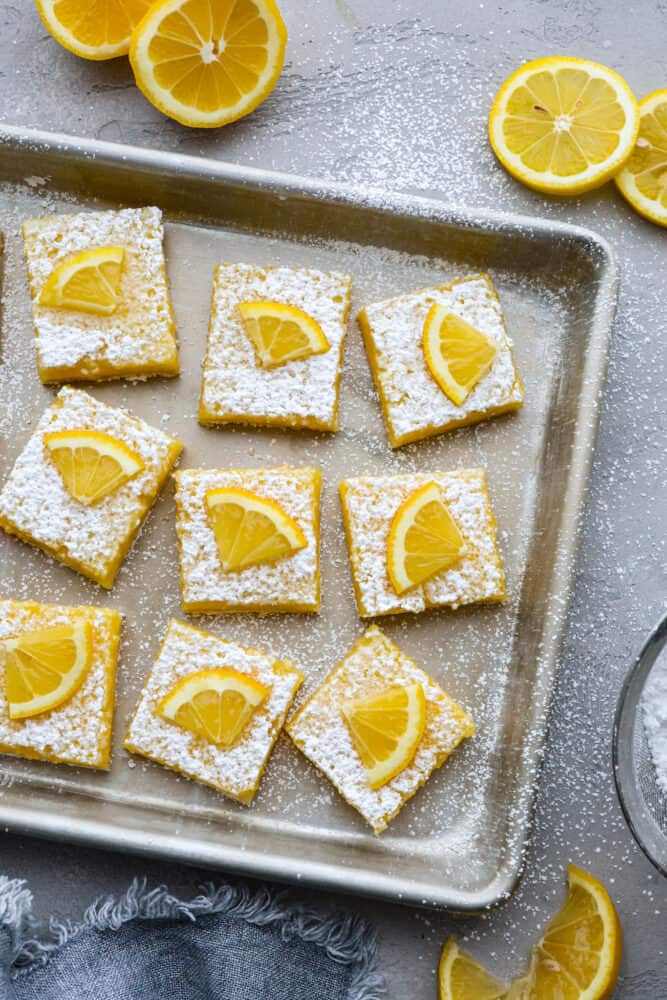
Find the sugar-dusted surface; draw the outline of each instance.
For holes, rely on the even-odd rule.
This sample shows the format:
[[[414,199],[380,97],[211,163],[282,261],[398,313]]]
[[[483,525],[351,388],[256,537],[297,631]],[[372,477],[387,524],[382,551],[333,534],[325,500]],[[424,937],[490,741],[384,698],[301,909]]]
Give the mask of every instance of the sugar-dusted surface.
[[[448,286],[426,288],[366,306],[363,312],[375,362],[375,375],[378,381],[389,429],[395,444],[434,433],[450,424],[469,419],[480,419],[521,403],[523,399],[523,387],[517,372],[499,298],[487,275],[476,275]],[[441,305],[485,334],[494,343],[497,352],[490,370],[479,382],[460,406],[451,401],[439,386],[427,367],[422,344],[423,326],[428,311],[434,303]]]
[[[346,801],[359,812],[376,833],[381,833],[406,802],[428,779],[435,768],[439,767],[464,738],[473,734],[474,724],[470,716],[445,693],[426,672],[407,656],[374,625],[364,635],[309,699],[286,729],[299,748],[332,782]],[[366,774],[341,713],[341,706],[346,701],[370,696],[394,685],[406,685],[420,682],[426,699],[426,724],[423,738],[410,764],[383,787],[376,790],[370,788]]]
[[[178,371],[174,323],[165,270],[162,215],[158,208],[149,208],[57,215],[27,220],[23,227],[25,250],[33,302],[32,307],[40,374],[45,381],[146,375],[167,371],[172,374]],[[55,268],[78,253],[107,246],[122,246],[125,250],[117,310],[110,316],[97,316],[75,311],[49,308],[40,305],[38,299],[46,280]]]
[[[339,375],[349,309],[351,277],[337,272],[326,273],[311,268],[259,267],[248,264],[221,264],[215,271],[207,350],[202,381],[200,415],[204,423],[257,423],[336,430],[338,420]],[[257,362],[253,347],[244,330],[237,307],[240,302],[260,299],[280,302],[301,308],[319,323],[330,345],[329,351],[271,369],[264,369]]]
[[[210,470],[191,469],[176,473],[177,530],[178,534],[184,608],[193,611],[237,609],[254,610],[318,610],[320,597],[319,572],[319,515],[320,473],[319,469],[282,467],[273,469]],[[225,573],[221,566],[214,535],[206,509],[206,492],[221,487],[243,489],[274,502],[299,525],[307,541],[305,548],[272,564],[258,564],[236,573]]]
[[[0,493],[0,525],[43,548],[59,559],[69,561],[92,579],[109,584],[108,577],[128,540],[138,528],[180,450],[179,443],[161,431],[119,409],[110,407],[82,391],[65,387],[60,392],[54,404],[46,410],[13,467]],[[67,490],[44,445],[43,437],[46,432],[81,429],[101,431],[121,440],[140,456],[145,465],[142,471],[97,504],[88,507],[75,500]]]
[[[174,620],[169,626],[163,643],[149,674],[124,742],[129,749],[155,760],[187,776],[208,784],[227,795],[249,804],[255,794],[265,766],[295,694],[302,681],[301,673],[290,663],[278,662],[267,653],[228,642]],[[249,675],[271,688],[268,697],[253,715],[239,742],[231,749],[222,749],[163,719],[156,712],[157,706],[180,680],[199,670],[230,668]]]
[[[33,755],[53,761],[97,768],[108,767],[110,749],[115,677],[120,619],[118,612],[109,609],[90,607],[75,608],[10,600],[0,600],[0,745],[4,752]],[[2,640],[19,636],[53,625],[74,623],[78,621],[89,621],[92,629],[92,661],[80,687],[69,700],[53,711],[22,720],[10,720],[5,693]]]
[[[490,505],[485,469],[461,469],[449,472],[429,472],[389,477],[361,477],[344,481],[341,491],[341,500],[346,513],[351,565],[361,613],[365,616],[389,614],[401,611],[419,612],[428,607],[448,606],[456,608],[464,604],[502,600],[505,595],[505,582],[501,559],[496,544],[496,525]],[[457,564],[401,595],[394,590],[387,572],[387,552],[389,529],[397,510],[412,493],[429,482],[435,482],[440,486],[447,505],[462,534],[467,552]]]

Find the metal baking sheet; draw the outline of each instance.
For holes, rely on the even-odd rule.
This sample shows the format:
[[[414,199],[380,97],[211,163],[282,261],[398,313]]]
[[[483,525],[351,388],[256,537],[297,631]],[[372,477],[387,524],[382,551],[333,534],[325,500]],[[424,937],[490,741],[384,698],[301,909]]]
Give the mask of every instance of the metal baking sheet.
[[[191,620],[210,631],[293,658],[306,673],[303,698],[338,661],[365,627],[356,614],[337,496],[338,483],[345,475],[486,466],[511,595],[506,605],[381,619],[379,625],[473,713],[479,731],[428,783],[378,839],[282,736],[253,807],[249,810],[120,748],[126,724],[169,618],[185,618],[180,607],[172,486],[164,490],[109,594],[14,539],[0,539],[0,595],[55,602],[107,604],[125,613],[115,715],[113,768],[106,774],[4,757],[0,763],[0,824],[14,830],[417,904],[476,911],[505,899],[519,878],[575,561],[578,527],[586,495],[618,280],[610,248],[590,231],[533,219],[461,211],[424,198],[357,190],[200,159],[3,127],[0,131],[0,227],[5,233],[0,401],[1,467],[7,470],[55,390],[41,386],[36,375],[28,290],[19,231],[28,216],[98,207],[157,204],[165,211],[167,259],[181,349],[181,378],[91,386],[94,396],[128,408],[186,441],[182,467],[317,464],[323,468],[323,605],[321,615],[204,617]],[[220,260],[310,266],[353,273],[353,314],[363,303],[486,269],[497,283],[527,393],[521,412],[390,453],[358,329],[350,322],[342,385],[340,431],[336,436],[242,428],[206,430],[196,420],[199,379],[205,344],[213,266]]]

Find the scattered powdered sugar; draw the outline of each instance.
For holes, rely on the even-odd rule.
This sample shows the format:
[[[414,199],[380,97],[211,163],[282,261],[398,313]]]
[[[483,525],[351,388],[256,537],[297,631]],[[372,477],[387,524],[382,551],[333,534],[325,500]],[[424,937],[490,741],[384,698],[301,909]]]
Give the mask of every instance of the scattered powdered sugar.
[[[150,672],[129,729],[126,741],[128,748],[202,782],[210,784],[227,795],[250,802],[292,700],[302,680],[301,674],[292,664],[283,662],[278,666],[273,658],[258,650],[245,648],[233,642],[228,642],[179,622],[171,621],[163,645]],[[250,675],[271,689],[265,701],[254,713],[240,740],[234,747],[224,749],[208,743],[186,730],[161,718],[156,711],[158,704],[181,679],[202,670],[219,669],[225,667]]]
[[[643,697],[644,722],[647,739],[655,767],[657,783],[664,794],[667,795],[667,657],[663,656],[654,665],[646,682]]]
[[[334,430],[337,425],[339,375],[348,314],[351,278],[347,275],[302,268],[275,267],[263,268],[242,264],[223,264],[216,268],[209,335],[202,387],[202,404],[206,422],[243,422],[244,419]],[[302,309],[320,325],[330,345],[327,352],[270,369],[258,365],[252,345],[244,330],[237,307],[241,302],[255,300],[275,301]]]

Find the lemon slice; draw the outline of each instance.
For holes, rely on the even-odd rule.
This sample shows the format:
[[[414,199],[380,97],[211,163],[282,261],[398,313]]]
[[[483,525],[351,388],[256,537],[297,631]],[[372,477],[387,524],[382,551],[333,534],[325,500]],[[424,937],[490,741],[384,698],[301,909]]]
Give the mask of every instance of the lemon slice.
[[[276,503],[245,490],[233,488],[219,488],[206,492],[206,505],[210,522],[215,536],[220,560],[224,572],[236,572],[261,563],[272,563],[307,546],[307,541],[299,525]]]
[[[639,134],[632,154],[615,180],[620,192],[643,217],[662,226],[667,226],[667,88],[650,93],[639,104],[641,118]]]
[[[67,260],[56,268],[49,276],[41,291],[38,302],[41,306],[79,311],[106,316],[113,314],[119,305],[119,293],[121,274],[125,251],[122,247],[104,247],[83,252]]]
[[[10,718],[18,720],[47,712],[63,704],[79,689],[91,664],[92,654],[92,630],[89,622],[85,621],[70,625],[55,625],[14,638],[7,639],[1,644],[4,648],[6,660],[5,674],[6,692]]]
[[[395,686],[369,697],[352,700],[342,706],[341,711],[367,775],[369,786],[374,790],[379,789],[409,765],[423,736],[426,710],[424,692],[420,682],[404,686]]]
[[[262,367],[273,368],[295,360],[305,359],[310,356],[327,352],[331,347],[321,327],[314,319],[301,309],[275,301],[252,301],[240,303],[238,307],[243,323],[245,331],[254,347],[258,362]]]
[[[36,0],[38,11],[47,30],[64,47],[78,56],[92,60],[105,60],[128,53],[132,30],[149,9],[153,0],[86,0],[85,4],[78,0]]]
[[[434,481],[413,492],[399,508],[391,523],[387,546],[387,566],[390,579],[397,594],[401,594],[441,571],[453,565],[465,553],[465,545],[459,529],[448,508],[440,488]]]
[[[488,972],[450,938],[443,949],[439,967],[439,1000],[505,1000],[507,993],[506,987]]]
[[[68,491],[76,500],[85,505],[95,505],[145,468],[142,459],[123,442],[103,432],[84,430],[70,430],[46,433],[42,439]]]
[[[639,111],[635,97],[625,81],[614,71],[598,63],[572,57],[551,57],[526,63],[505,81],[495,99],[489,117],[489,137],[493,150],[502,164],[516,179],[537,190],[555,194],[577,194],[599,186],[613,176],[623,165],[632,152],[639,128]]]
[[[185,125],[197,127],[217,127],[239,119],[254,110],[273,90],[283,66],[287,32],[275,0],[157,0],[132,34],[130,59],[137,84],[149,101],[165,114]]]
[[[497,352],[494,344],[488,337],[461,318],[447,311],[445,307],[436,303],[430,309],[425,320],[423,330],[423,347],[428,368],[441,389],[457,406],[461,406],[474,387],[489,372]]]
[[[270,688],[247,674],[228,668],[199,671],[181,680],[162,700],[156,710],[159,716],[227,750],[236,744],[257,709],[268,696]]]

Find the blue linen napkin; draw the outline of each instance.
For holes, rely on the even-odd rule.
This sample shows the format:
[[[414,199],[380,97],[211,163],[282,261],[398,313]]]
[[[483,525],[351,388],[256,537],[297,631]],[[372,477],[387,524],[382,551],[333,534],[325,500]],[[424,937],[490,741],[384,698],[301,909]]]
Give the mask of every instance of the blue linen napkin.
[[[283,894],[226,885],[205,887],[200,895],[189,901],[178,900],[164,886],[149,890],[144,881],[134,881],[123,897],[101,899],[89,907],[80,923],[51,920],[45,935],[37,936],[38,923],[32,915],[33,897],[25,882],[1,876],[0,881],[0,1000],[247,1000],[380,1000],[384,995],[384,980],[376,970],[376,941],[374,931],[356,915],[324,916],[287,903]]]

